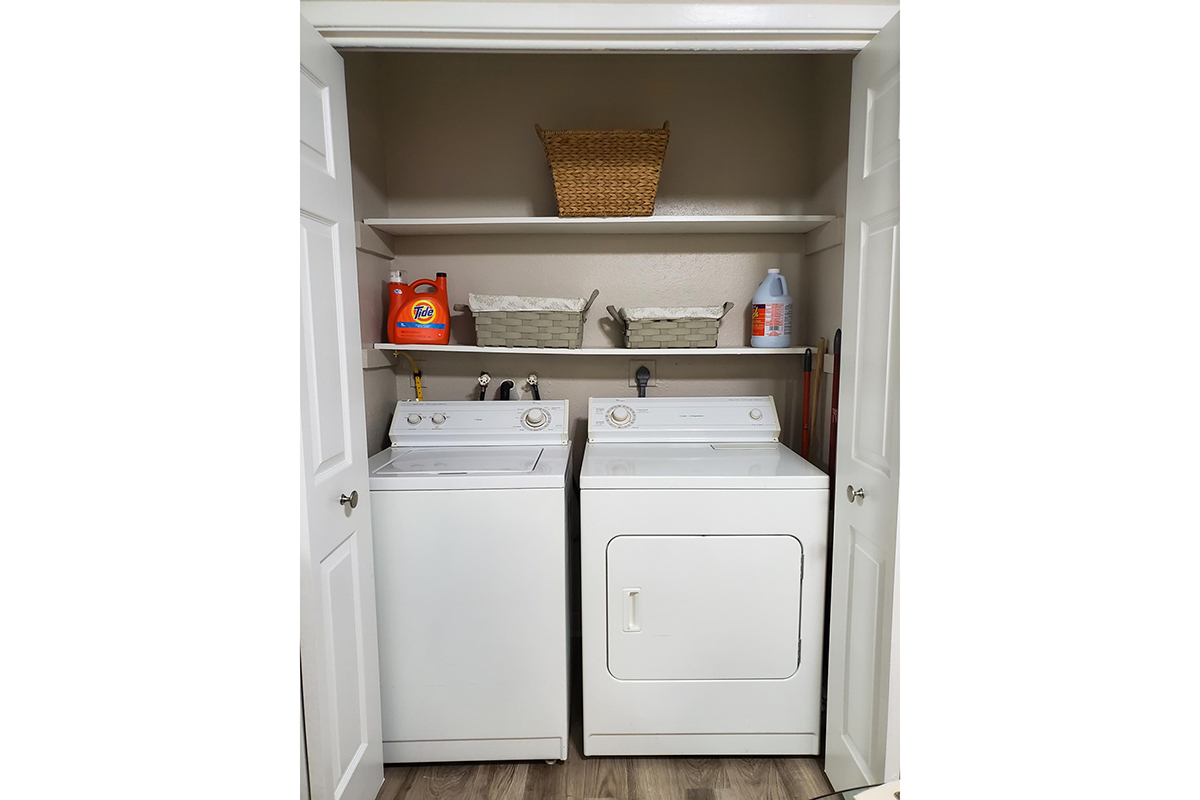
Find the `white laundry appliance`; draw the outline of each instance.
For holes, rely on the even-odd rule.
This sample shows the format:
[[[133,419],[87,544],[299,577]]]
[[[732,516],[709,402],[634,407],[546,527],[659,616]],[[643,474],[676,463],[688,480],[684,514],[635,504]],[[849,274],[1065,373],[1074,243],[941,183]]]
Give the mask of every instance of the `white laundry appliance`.
[[[567,485],[571,470],[567,401],[398,403],[390,430],[391,447],[369,459],[382,705],[384,762],[566,759],[568,738]]]
[[[780,426],[772,397],[719,397],[715,398],[590,398],[588,413],[588,439],[581,474],[581,555],[585,755],[636,755],[817,754],[819,738],[829,477],[778,441]]]

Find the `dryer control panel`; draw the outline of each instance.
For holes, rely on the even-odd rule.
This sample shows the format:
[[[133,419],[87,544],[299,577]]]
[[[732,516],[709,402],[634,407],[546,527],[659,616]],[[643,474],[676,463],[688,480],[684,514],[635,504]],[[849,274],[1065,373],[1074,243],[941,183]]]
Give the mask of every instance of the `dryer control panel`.
[[[392,447],[447,446],[523,445],[558,445],[568,443],[567,425],[569,421],[568,400],[555,401],[519,401],[397,402],[389,434]]]
[[[773,398],[769,396],[754,397],[723,397],[589,398],[588,435],[591,442],[609,441],[667,443],[672,442],[778,442],[780,426]]]

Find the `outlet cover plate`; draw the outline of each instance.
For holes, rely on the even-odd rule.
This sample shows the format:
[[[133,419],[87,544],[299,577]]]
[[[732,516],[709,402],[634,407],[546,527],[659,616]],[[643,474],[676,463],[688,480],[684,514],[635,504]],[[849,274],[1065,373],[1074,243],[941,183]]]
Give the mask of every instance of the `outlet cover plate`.
[[[407,359],[401,355],[397,355],[397,362],[396,367],[403,370],[407,375],[409,388],[415,388],[415,379],[412,370],[412,366]],[[425,371],[425,359],[413,357],[422,374],[422,379],[423,387],[428,386],[428,377]]]
[[[646,366],[650,373],[650,378],[647,386],[652,387],[657,386],[657,380],[656,361],[653,359],[631,359],[629,362],[629,373],[628,386],[632,388],[637,388],[636,372],[642,366]]]

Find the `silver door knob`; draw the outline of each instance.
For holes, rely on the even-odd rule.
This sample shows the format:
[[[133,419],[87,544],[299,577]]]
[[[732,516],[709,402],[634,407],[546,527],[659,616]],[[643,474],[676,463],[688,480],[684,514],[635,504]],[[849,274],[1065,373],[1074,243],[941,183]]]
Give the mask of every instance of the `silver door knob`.
[[[865,496],[865,491],[861,488],[856,489],[851,485],[847,485],[847,498],[849,502],[853,503],[857,500],[858,504],[862,506],[862,501]]]
[[[358,506],[358,494],[356,490],[349,495],[342,494],[340,498],[340,503],[343,505],[349,505],[352,510]]]

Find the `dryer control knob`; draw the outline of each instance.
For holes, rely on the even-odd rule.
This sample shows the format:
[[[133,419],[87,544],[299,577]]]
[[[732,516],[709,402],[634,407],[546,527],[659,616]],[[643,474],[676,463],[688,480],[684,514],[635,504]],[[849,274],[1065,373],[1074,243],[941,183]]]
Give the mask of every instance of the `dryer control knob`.
[[[756,421],[761,420],[763,415],[760,409],[754,408],[749,413],[750,418]]]
[[[625,427],[633,423],[633,412],[627,406],[619,405],[609,409],[606,415],[609,423],[615,427]]]
[[[418,424],[422,419],[420,415],[416,414],[411,414],[407,416],[407,422],[413,425]]]
[[[446,418],[443,414],[439,413],[435,413],[431,418],[432,422],[437,425],[440,425],[444,423]]]
[[[523,423],[528,427],[534,429],[544,427],[549,421],[549,416],[543,409],[537,408],[531,408],[525,412],[522,418]]]

